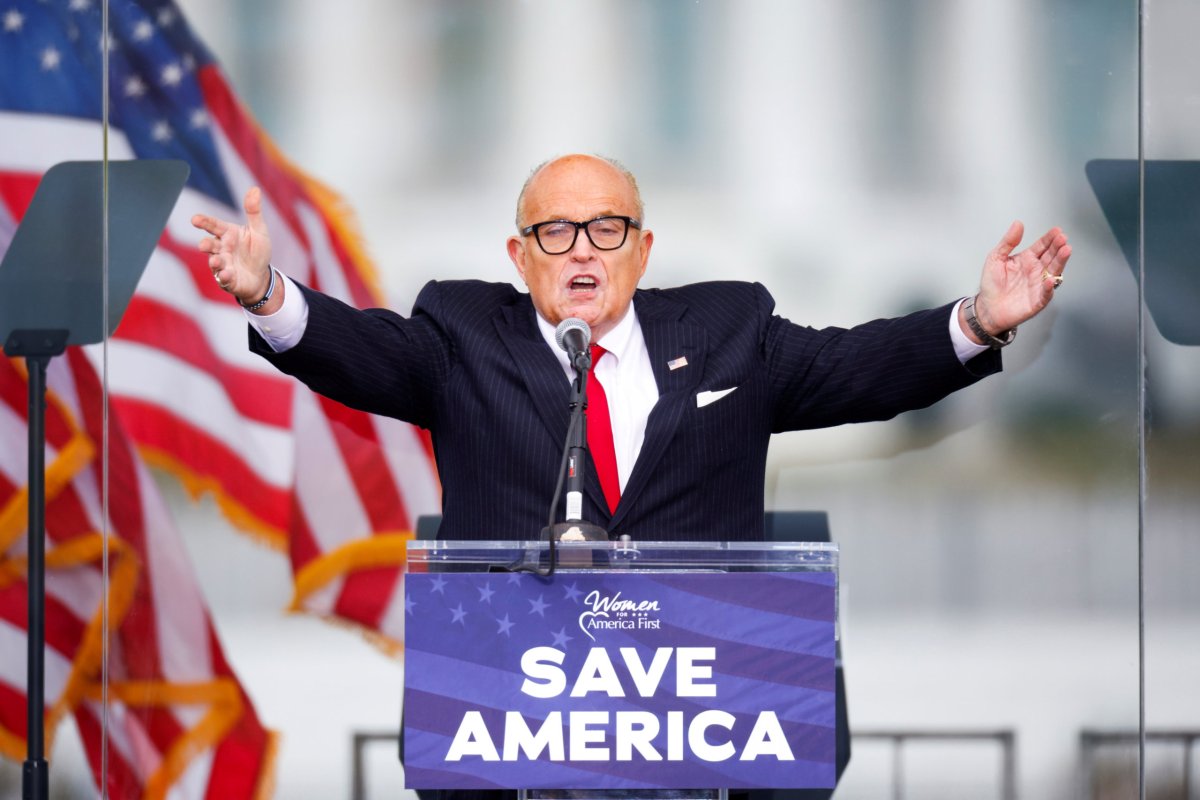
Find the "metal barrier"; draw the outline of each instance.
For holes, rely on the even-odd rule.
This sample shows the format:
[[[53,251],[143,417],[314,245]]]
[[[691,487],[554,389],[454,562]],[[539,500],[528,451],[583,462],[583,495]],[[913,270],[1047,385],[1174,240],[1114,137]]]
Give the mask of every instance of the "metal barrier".
[[[395,750],[399,745],[399,736],[396,731],[376,732],[367,732],[355,731],[352,738],[352,785],[351,796],[352,800],[367,800],[365,782],[365,772],[364,755],[367,744],[377,742],[388,742]]]
[[[852,741],[859,742],[874,740],[890,741],[892,745],[892,800],[904,800],[904,775],[903,760],[905,744],[911,741],[953,743],[972,741],[994,742],[1000,745],[1002,761],[1000,780],[1000,797],[1004,800],[1016,800],[1016,733],[1011,729],[981,730],[943,729],[939,730],[924,729],[919,730],[855,730],[852,734]]]
[[[1084,798],[1091,800],[1095,795],[1096,787],[1095,783],[1098,751],[1105,747],[1138,745],[1139,737],[1137,730],[1106,730],[1084,729],[1080,734],[1081,760],[1083,775]],[[1183,751],[1182,800],[1192,800],[1193,753],[1200,738],[1200,729],[1164,730],[1148,730],[1145,735],[1147,744],[1161,744],[1181,745]]]
[[[904,800],[903,748],[906,743],[911,741],[936,742],[992,741],[1000,745],[1002,753],[1002,765],[1000,783],[1002,800],[1016,800],[1016,733],[1010,729],[988,730],[882,730],[854,731],[851,738],[856,741],[880,740],[892,742],[893,759],[892,800]],[[398,747],[398,733],[394,732],[357,732],[353,733],[352,800],[367,800],[365,786],[364,752],[368,744],[385,741],[394,747]]]

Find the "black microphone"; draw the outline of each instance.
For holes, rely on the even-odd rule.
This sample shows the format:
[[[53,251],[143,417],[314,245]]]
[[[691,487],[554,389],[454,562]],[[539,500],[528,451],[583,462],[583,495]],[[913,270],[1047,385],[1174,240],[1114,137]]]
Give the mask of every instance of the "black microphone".
[[[591,334],[589,325],[579,318],[571,317],[561,321],[556,328],[555,339],[560,348],[567,352],[571,364],[578,372],[587,372],[591,364],[590,344]]]

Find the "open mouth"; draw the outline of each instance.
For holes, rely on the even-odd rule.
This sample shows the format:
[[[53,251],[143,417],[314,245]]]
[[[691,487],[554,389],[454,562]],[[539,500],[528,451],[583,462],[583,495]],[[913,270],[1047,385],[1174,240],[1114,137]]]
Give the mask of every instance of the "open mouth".
[[[597,282],[595,278],[585,275],[581,275],[573,278],[569,284],[569,290],[574,293],[580,293],[593,291],[597,286]]]

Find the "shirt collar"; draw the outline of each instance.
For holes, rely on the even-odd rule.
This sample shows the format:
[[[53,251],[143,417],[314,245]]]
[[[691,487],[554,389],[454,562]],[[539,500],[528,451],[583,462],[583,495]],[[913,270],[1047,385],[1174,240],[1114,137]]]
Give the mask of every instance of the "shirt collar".
[[[629,350],[634,332],[638,327],[637,315],[632,301],[626,313],[619,323],[594,344],[602,344],[606,351],[615,357],[618,364]],[[539,314],[535,312],[540,333],[564,367],[569,372],[571,368],[566,352],[557,345],[555,336],[556,328]]]

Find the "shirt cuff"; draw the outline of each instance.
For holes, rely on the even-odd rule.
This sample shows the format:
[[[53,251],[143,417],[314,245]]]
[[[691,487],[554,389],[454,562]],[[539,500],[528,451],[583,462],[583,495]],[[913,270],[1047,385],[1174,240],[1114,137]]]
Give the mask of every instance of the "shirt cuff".
[[[308,305],[303,293],[291,279],[277,271],[278,276],[283,285],[284,290],[283,303],[277,311],[268,315],[258,315],[242,309],[249,323],[275,352],[282,352],[292,348],[300,341],[306,329],[308,314]]]
[[[960,362],[964,364],[973,358],[989,349],[987,345],[977,344],[969,339],[963,331],[959,322],[959,310],[966,297],[954,305],[950,315],[949,332],[956,354]]]

